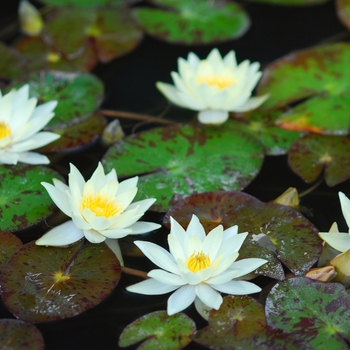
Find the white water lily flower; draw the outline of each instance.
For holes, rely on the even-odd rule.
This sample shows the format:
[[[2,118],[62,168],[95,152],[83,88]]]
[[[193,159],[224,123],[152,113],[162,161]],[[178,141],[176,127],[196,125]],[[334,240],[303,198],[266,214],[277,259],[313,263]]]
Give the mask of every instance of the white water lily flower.
[[[37,103],[37,98],[29,98],[29,86],[25,85],[17,90],[13,90],[4,95],[0,94],[0,164],[11,164],[15,165],[19,162],[31,164],[48,164],[49,160],[46,156],[30,151],[39,148],[48,144],[59,138],[60,135],[50,132],[39,132],[54,116],[53,111],[57,104],[57,101],[51,101],[36,107]]]
[[[81,174],[74,165],[70,163],[69,186],[58,180],[53,178],[54,185],[44,182],[42,184],[60,210],[73,219],[49,231],[36,241],[36,245],[55,246],[64,246],[74,243],[84,237],[92,243],[100,243],[104,241],[111,244],[111,248],[122,262],[119,247],[116,241],[108,241],[124,237],[130,234],[139,234],[151,231],[162,226],[154,223],[138,221],[156,200],[151,198],[132,203],[137,191],[138,177],[134,177],[119,183],[114,169],[106,175],[100,162],[97,168],[90,179],[86,182]]]
[[[334,222],[329,232],[319,232],[319,236],[328,244],[333,248],[340,252],[344,252],[350,249],[350,200],[344,193],[340,192],[338,194],[339,196],[342,212],[349,229],[348,233],[339,232],[337,224]]]
[[[239,250],[248,233],[247,232],[238,234],[238,227],[234,226],[224,231],[222,225],[217,226],[206,235],[204,229],[197,216],[193,215],[186,231],[171,217],[171,232],[168,236],[169,252],[157,245],[150,242],[136,241],[134,242],[150,260],[161,268],[153,270],[148,273],[149,279],[128,287],[127,290],[132,292],[149,295],[157,295],[175,291],[168,300],[167,313],[171,315],[181,311],[188,307],[197,297],[209,308],[219,309],[223,299],[219,292],[240,295],[244,295],[258,292],[262,289],[251,282],[236,280],[242,276],[248,274],[267,262],[263,259],[254,258],[235,261],[239,254]]]
[[[245,112],[256,108],[262,104],[269,96],[267,95],[256,97],[251,97],[252,91],[255,87],[262,74],[259,70],[260,64],[257,62],[251,64],[247,59],[238,65],[235,57],[235,53],[232,49],[223,59],[217,49],[213,49],[205,60],[201,60],[194,53],[190,52],[187,61],[182,58],[178,58],[178,67],[179,73],[175,72],[171,73],[175,86],[161,82],[157,82],[156,86],[171,102],[182,107],[197,111],[199,111],[198,118],[201,123],[206,124],[220,124],[225,122],[229,116],[229,111],[236,112]]]

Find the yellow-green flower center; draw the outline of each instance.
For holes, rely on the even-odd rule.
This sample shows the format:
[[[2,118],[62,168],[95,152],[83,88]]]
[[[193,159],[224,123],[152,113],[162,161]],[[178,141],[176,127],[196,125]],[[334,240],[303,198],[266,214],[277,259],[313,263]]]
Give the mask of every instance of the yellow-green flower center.
[[[216,74],[217,75],[196,76],[196,80],[198,84],[201,84],[205,83],[212,87],[217,87],[220,89],[224,89],[231,85],[235,82],[235,80],[232,76],[228,76]]]
[[[57,53],[53,52],[49,52],[46,57],[47,61],[52,63],[56,63],[60,61],[61,60],[61,56]]]
[[[210,266],[210,257],[202,252],[200,252],[196,254],[195,252],[191,255],[187,261],[187,265],[190,271],[195,272],[195,273]]]
[[[122,212],[123,208],[117,203],[115,203],[114,198],[110,198],[106,195],[96,194],[98,195],[88,195],[82,198],[82,209],[89,209],[94,212],[96,216],[102,216],[106,218],[112,217]]]
[[[11,131],[10,127],[5,123],[6,122],[0,121],[0,139],[6,138],[7,137],[11,135]]]

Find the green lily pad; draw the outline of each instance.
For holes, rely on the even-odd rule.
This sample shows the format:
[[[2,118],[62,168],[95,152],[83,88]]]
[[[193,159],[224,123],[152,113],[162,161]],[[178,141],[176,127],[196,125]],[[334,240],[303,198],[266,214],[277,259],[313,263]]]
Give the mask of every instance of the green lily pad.
[[[24,57],[20,53],[14,49],[7,46],[4,43],[0,42],[0,78],[5,79],[9,79],[9,80],[20,77],[25,69],[26,65],[26,61]]]
[[[119,340],[119,347],[126,347],[137,343],[143,340],[146,340],[137,349],[149,350],[158,349],[181,349],[191,342],[190,336],[196,329],[194,321],[184,314],[180,313],[170,316],[167,315],[166,311],[157,311],[146,315],[138,319],[126,327],[121,334]]]
[[[54,111],[56,116],[47,124],[47,130],[58,129],[62,129],[84,120],[92,114],[99,106],[103,97],[103,84],[96,76],[87,73],[83,74],[54,71],[49,71],[34,74],[29,78],[24,81],[30,85],[30,97],[37,97],[41,104],[48,101],[57,100],[58,104]],[[17,88],[23,85],[23,80],[15,80],[8,89]]]
[[[280,110],[264,111],[259,110],[246,113],[236,116],[236,120],[244,131],[252,135],[264,145],[266,155],[282,155],[286,154],[292,143],[298,139],[302,134],[301,132],[292,130],[286,130],[275,126],[274,121],[283,113]]]
[[[2,270],[0,281],[2,289],[2,299],[9,310],[18,318],[30,322],[45,322],[67,318],[77,315],[95,306],[110,294],[117,284],[120,278],[121,270],[118,259],[105,243],[96,244],[80,241],[74,245],[64,248],[35,246],[35,242],[27,243],[15,253]]]
[[[275,108],[294,103],[298,103],[295,107],[284,113],[276,122],[280,126],[288,129],[309,131],[328,134],[347,134],[350,127],[350,112],[347,107],[350,103],[350,72],[347,68],[350,60],[350,43],[335,43],[292,53],[270,64],[264,69],[264,73],[258,87],[258,94],[270,93],[270,97],[264,104],[264,108]]]
[[[0,253],[1,251],[0,258],[0,270],[1,270],[7,261],[7,260],[11,258],[15,251],[22,246],[22,243],[20,239],[16,236],[9,232],[1,231],[0,232]]]
[[[19,320],[9,319],[0,319],[0,348],[3,350],[26,350],[30,349],[43,350],[45,349],[45,345],[43,337],[41,333],[38,328],[31,324]]]
[[[241,190],[250,182],[259,171],[263,158],[263,146],[251,136],[236,130],[234,122],[228,121],[222,128],[204,127],[193,124],[176,125],[168,127],[158,128],[125,138],[119,141],[109,149],[103,158],[103,163],[106,170],[116,169],[120,177],[139,175],[137,200],[154,196],[157,200],[151,209],[159,211],[166,211],[178,199],[193,193],[204,192],[216,190]]]
[[[12,232],[25,229],[41,222],[49,215],[57,209],[55,205],[45,189],[40,182],[51,182],[53,178],[63,179],[57,172],[43,166],[37,166],[21,164],[14,165],[0,165],[0,190],[1,194],[0,203],[0,230]]]
[[[296,141],[291,147],[288,153],[288,159],[289,165],[294,172],[307,182],[312,182],[318,179],[324,171],[325,180],[328,186],[334,186],[350,178],[350,165],[348,160],[350,151],[350,139],[346,136],[320,135],[309,134]]]
[[[42,0],[43,3],[56,6],[67,6],[83,8],[88,7],[96,7],[108,5],[122,5],[127,1],[123,0]]]
[[[330,0],[249,0],[253,2],[254,2],[270,4],[274,5],[291,6],[304,6],[319,5],[327,2]]]
[[[213,192],[209,193],[196,194],[177,202],[165,215],[164,224],[168,226],[172,215],[183,227],[187,227],[193,213],[197,216],[205,228],[207,232],[221,223],[225,229],[238,224],[239,232],[249,232],[240,251],[240,259],[247,258],[262,258],[269,261],[259,268],[256,273],[278,279],[284,279],[284,274],[280,261],[297,275],[305,274],[318,259],[322,250],[322,241],[318,236],[318,229],[297,211],[282,205],[270,203],[264,203],[247,194],[239,192]]]
[[[135,8],[133,12],[135,16],[147,33],[159,39],[172,43],[179,43],[188,45],[199,44],[208,44],[226,41],[239,38],[247,31],[250,26],[250,21],[248,16],[244,10],[236,3],[225,1],[181,0],[155,0],[151,1],[162,8]]]
[[[101,115],[97,114],[93,114],[82,121],[75,124],[68,125],[66,128],[60,129],[50,128],[46,128],[53,132],[61,135],[61,137],[55,141],[39,149],[39,153],[44,153],[76,150],[94,143],[98,140],[104,129],[107,124],[107,120]]]
[[[74,72],[87,72],[92,70],[97,63],[97,58],[92,48],[88,46],[81,55],[73,59],[69,59],[61,53],[55,51],[44,43],[40,37],[26,37],[15,43],[15,47],[27,60],[29,69],[32,71],[45,70],[54,70]]]
[[[349,29],[350,29],[350,1],[348,0],[338,0],[334,3],[336,4],[337,14],[341,22]]]
[[[130,10],[126,8],[112,7],[113,8],[99,9],[63,8],[56,12],[54,17],[47,22],[43,34],[43,38],[45,42],[68,58],[75,58],[81,56],[84,51],[91,46],[100,61],[105,63],[129,52],[135,48],[142,38],[143,34],[131,16]],[[70,36],[65,35],[69,30]]]
[[[266,314],[268,324],[273,327],[295,335],[309,342],[313,349],[349,349],[346,340],[350,340],[350,296],[343,285],[336,283],[330,283],[316,282],[304,277],[298,277],[279,283],[273,287],[266,300]]]

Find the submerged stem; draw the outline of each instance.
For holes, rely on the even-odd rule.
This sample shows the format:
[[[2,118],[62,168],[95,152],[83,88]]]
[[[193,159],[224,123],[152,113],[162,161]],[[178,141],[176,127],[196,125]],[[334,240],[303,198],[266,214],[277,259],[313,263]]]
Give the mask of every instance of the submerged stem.
[[[146,272],[130,268],[123,266],[122,265],[121,270],[122,272],[127,274],[143,278],[143,279],[147,279],[150,277],[148,277]]]
[[[316,183],[309,188],[303,192],[299,194],[299,198],[300,198],[308,194],[314,190],[319,186],[321,185],[323,181],[323,177],[321,177]]]

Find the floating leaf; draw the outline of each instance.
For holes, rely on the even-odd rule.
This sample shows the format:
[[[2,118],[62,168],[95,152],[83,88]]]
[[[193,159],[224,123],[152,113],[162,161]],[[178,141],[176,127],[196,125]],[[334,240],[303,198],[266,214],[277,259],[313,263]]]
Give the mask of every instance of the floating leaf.
[[[169,225],[170,216],[174,217],[182,226],[186,227],[190,221],[192,214],[197,215],[207,232],[221,223],[226,229],[237,224],[240,232],[250,232],[240,250],[240,258],[260,258],[267,259],[268,263],[260,267],[256,272],[277,279],[284,279],[284,274],[278,259],[282,262],[294,273],[300,275],[308,271],[317,260],[321,253],[322,247],[322,241],[318,236],[318,231],[316,227],[298,212],[288,207],[272,203],[264,203],[247,194],[239,192],[211,192],[213,193],[196,194],[179,201],[167,213],[164,219],[164,224]]]
[[[60,101],[54,111],[56,116],[47,124],[46,130],[62,129],[75,123],[82,121],[91,115],[98,107],[103,97],[103,84],[98,78],[91,74],[77,74],[55,71],[49,71],[42,74],[35,73],[29,78],[24,81],[30,85],[30,97],[37,97],[39,102],[43,103],[49,101],[55,100]],[[24,82],[17,80],[8,88],[18,87],[22,86]]]
[[[350,340],[350,297],[344,286],[338,283],[332,283],[316,282],[304,277],[298,277],[279,283],[273,287],[266,301],[266,310],[267,322],[271,326],[293,334],[300,338],[309,342],[313,349],[348,349],[345,339]]]
[[[204,127],[192,124],[179,125],[155,129],[131,136],[118,142],[109,149],[102,159],[107,172],[113,168],[117,169],[119,176],[131,176],[142,174],[139,179],[137,199],[152,197],[157,198],[157,202],[153,205],[152,210],[164,211],[168,209],[174,201],[181,197],[197,192],[205,192],[215,190],[222,190],[243,189],[254,177],[258,172],[262,163],[263,155],[263,148],[261,144],[248,135],[236,130],[234,122],[228,121],[222,128],[212,127]]]
[[[40,182],[51,182],[53,178],[64,180],[59,174],[51,169],[41,166],[25,165],[21,163],[16,165],[0,165],[0,189],[1,193],[0,204],[0,230],[12,232],[25,229],[41,222],[57,208],[45,189]]]
[[[196,329],[195,323],[189,317],[182,313],[178,313],[169,317],[165,311],[157,311],[146,315],[138,319],[126,327],[120,336],[119,343],[119,347],[126,347],[137,343],[143,340],[146,340],[137,348],[140,349],[148,350],[159,349],[181,349],[191,342],[190,336]]]
[[[264,108],[279,107],[294,103],[299,102],[294,108],[286,112],[275,122],[285,129],[301,130],[331,134],[347,134],[350,126],[350,112],[347,107],[350,103],[350,72],[347,68],[350,60],[350,43],[335,43],[292,53],[270,64],[264,69],[264,73],[258,87],[259,94],[270,93],[270,97],[264,104]]]
[[[337,14],[341,22],[349,29],[350,29],[350,1],[348,0],[338,0],[335,2],[337,10]]]
[[[73,59],[69,59],[60,52],[56,52],[44,43],[41,38],[35,37],[27,37],[22,39],[15,44],[15,48],[27,59],[29,69],[32,71],[43,70],[57,70],[75,72],[84,72],[91,71],[97,63],[97,58],[91,47],[87,47],[85,51],[79,56]]]
[[[5,79],[13,79],[23,75],[23,71],[25,70],[26,65],[26,61],[24,57],[18,52],[15,49],[7,47],[6,45],[0,42],[0,78]]]
[[[120,4],[121,5],[125,3],[127,1],[123,0],[42,0],[42,2],[48,4],[56,6],[64,6],[81,7],[79,8],[86,7],[95,7],[100,6]]]
[[[325,180],[328,186],[334,186],[350,178],[350,166],[349,162],[350,144],[350,139],[347,137],[327,135],[318,135],[310,134],[296,141],[291,147],[288,153],[288,159],[289,165],[293,171],[301,177],[305,182],[313,182],[324,172]]]
[[[250,134],[259,140],[265,147],[267,155],[281,155],[285,154],[293,142],[297,140],[302,135],[300,132],[292,130],[286,130],[275,126],[274,121],[283,113],[279,110],[267,111],[263,111],[259,110],[246,113],[241,117],[236,119],[245,132]]]
[[[0,348],[3,350],[29,350],[27,349],[43,350],[45,349],[45,345],[43,337],[38,328],[31,324],[19,320],[9,319],[0,319]]]
[[[22,246],[22,242],[21,241],[18,237],[9,232],[1,231],[0,232],[0,253],[1,251],[0,258],[0,270],[1,270],[9,258],[13,257],[12,256],[18,248]]]
[[[127,53],[134,49],[142,38],[143,34],[130,15],[130,11],[126,8],[114,7],[105,9],[94,9],[64,8],[56,12],[54,17],[46,23],[43,38],[45,42],[68,58],[75,58],[80,56],[91,44],[99,60],[105,63],[111,60]],[[66,36],[67,30],[71,34]]]
[[[153,3],[161,5],[163,8],[137,8],[133,10],[135,16],[148,34],[165,41],[173,43],[178,43],[190,45],[197,44],[207,44],[226,41],[239,38],[247,31],[250,25],[250,21],[248,16],[244,10],[237,4],[223,0],[217,1],[189,0],[152,0]]]
[[[36,246],[34,242],[28,243],[18,250],[3,268],[0,279],[2,291],[2,298],[5,304],[12,313],[20,319],[32,322],[44,322],[62,319],[80,314],[96,305],[109,295],[118,283],[120,276],[120,267],[118,259],[105,243],[95,244],[81,241],[76,244],[67,248],[47,247]]]
[[[249,0],[253,2],[254,2],[270,4],[288,6],[302,6],[319,5],[325,3],[330,0]]]
[[[44,147],[39,149],[40,153],[55,152],[66,150],[75,150],[93,143],[99,138],[107,124],[107,120],[102,116],[98,114],[93,114],[79,123],[69,125],[65,128],[61,129],[50,128],[50,131],[54,132],[61,135],[61,138],[51,143]]]

